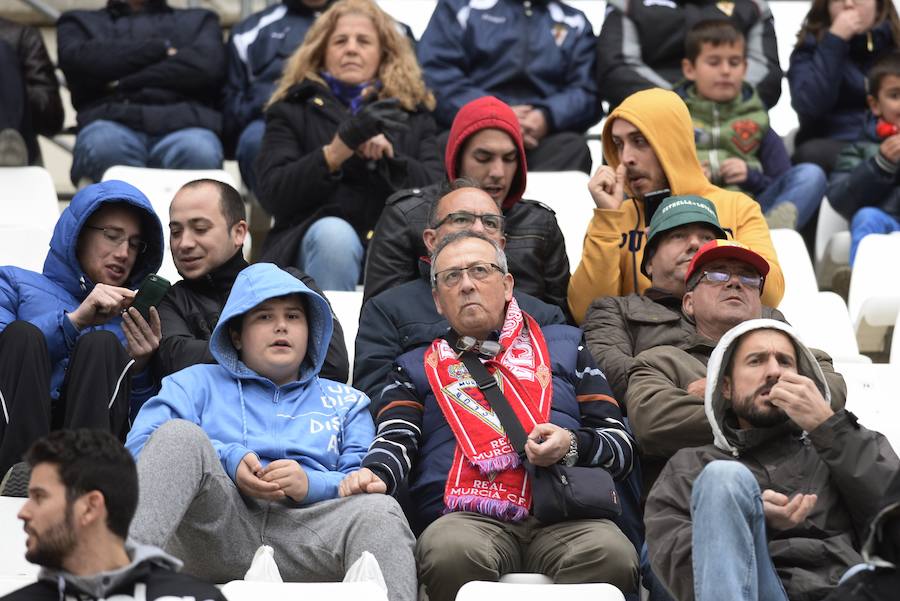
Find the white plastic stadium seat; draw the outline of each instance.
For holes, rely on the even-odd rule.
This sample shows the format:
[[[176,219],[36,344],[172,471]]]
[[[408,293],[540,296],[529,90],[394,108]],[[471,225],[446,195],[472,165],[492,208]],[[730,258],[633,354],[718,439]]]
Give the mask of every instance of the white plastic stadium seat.
[[[883,351],[889,328],[893,327],[900,311],[900,280],[897,276],[897,262],[900,257],[900,235],[883,235],[871,234],[861,240],[857,253],[851,280],[848,303],[851,320],[854,325],[857,340],[861,351]]]
[[[871,363],[871,359],[864,355],[860,354],[853,327],[847,307],[842,298],[833,292],[818,292],[813,295],[802,297],[796,296],[786,297],[778,307],[798,333],[803,343],[809,347],[821,350],[829,354],[835,362],[858,363]]]
[[[165,241],[165,250],[162,265],[157,273],[173,283],[181,278],[176,269],[171,256],[168,238],[169,206],[175,194],[181,186],[188,182],[198,179],[211,179],[223,182],[237,188],[237,184],[232,176],[224,170],[191,170],[157,169],[123,166],[112,166],[103,174],[103,181],[120,180],[131,184],[140,190],[148,197],[162,224]],[[249,258],[250,254],[249,234],[244,246],[244,255]]]
[[[900,371],[895,364],[854,364],[836,363],[835,370],[844,376],[848,389],[846,408],[857,416],[861,424],[870,429],[880,432],[888,439],[895,450],[900,449],[900,404],[896,403],[897,393],[900,388]]]
[[[302,599],[326,599],[330,601],[387,601],[386,595],[378,585],[372,582],[326,583],[277,583],[237,580],[226,583],[221,589],[224,596],[230,601],[296,601]]]
[[[352,379],[355,348],[355,341],[359,325],[359,320],[363,296],[362,291],[333,291],[325,290],[324,292],[331,304],[334,312],[341,324],[350,362],[350,379]]]
[[[812,297],[819,292],[814,269],[802,238],[797,231],[786,229],[777,229],[770,232],[774,248],[784,277],[785,291],[782,302]]]
[[[0,206],[5,207],[0,213],[0,265],[14,265],[32,270],[41,271],[48,249],[53,230],[59,216],[58,201],[52,178],[48,171],[40,167],[23,167],[19,168],[3,167],[0,171]]]
[[[545,601],[549,599],[563,599],[567,601],[624,601],[624,596],[615,586],[605,583],[571,584],[516,584],[500,582],[471,581],[462,586],[456,596],[456,601],[484,601],[488,599],[495,601]]]
[[[528,172],[527,185],[524,197],[542,202],[553,209],[565,240],[565,244],[571,272],[575,271],[581,259],[585,234],[592,216],[595,205],[587,186],[590,176],[580,171],[569,171],[565,172]]]
[[[816,271],[819,283],[824,287],[830,287],[834,272],[839,267],[848,265],[851,240],[848,221],[835,211],[826,197],[820,205],[817,225],[815,246],[816,264]]]
[[[0,555],[0,598],[12,591],[36,581],[39,567],[26,561],[24,557],[26,537],[21,521],[16,516],[27,499],[21,498],[0,496]]]

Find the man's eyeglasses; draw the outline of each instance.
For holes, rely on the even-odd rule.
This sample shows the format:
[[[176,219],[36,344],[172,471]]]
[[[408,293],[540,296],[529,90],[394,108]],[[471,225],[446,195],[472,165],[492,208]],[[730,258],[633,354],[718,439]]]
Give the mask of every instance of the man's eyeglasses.
[[[502,231],[505,219],[504,216],[497,214],[476,214],[466,211],[452,212],[446,216],[435,225],[433,229],[436,229],[442,225],[448,224],[452,227],[459,229],[469,228],[473,225],[476,219],[480,219],[484,228],[490,231]]]
[[[486,279],[495,272],[504,272],[499,266],[493,263],[482,262],[461,268],[452,268],[440,271],[435,273],[432,279],[433,283],[439,283],[447,288],[452,288],[459,284],[464,273],[468,273],[470,278],[477,281],[482,281]]]
[[[732,273],[727,271],[703,271],[694,287],[704,280],[713,285],[723,285],[729,282],[733,276],[736,276],[741,285],[749,288],[758,290],[762,288],[765,277],[760,275],[752,276]]]
[[[103,238],[115,248],[127,241],[129,249],[136,251],[138,254],[142,254],[146,251],[148,246],[146,242],[137,236],[127,237],[123,229],[115,227],[104,227],[85,225],[85,228],[102,232]]]

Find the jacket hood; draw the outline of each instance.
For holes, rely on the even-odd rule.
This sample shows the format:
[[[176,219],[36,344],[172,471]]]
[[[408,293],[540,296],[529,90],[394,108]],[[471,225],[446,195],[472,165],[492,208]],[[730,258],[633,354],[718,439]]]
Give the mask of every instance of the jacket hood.
[[[602,142],[605,160],[614,169],[618,167],[620,160],[612,138],[611,128],[615,120],[622,117],[641,131],[653,149],[666,175],[672,195],[694,194],[707,197],[708,193],[719,189],[708,181],[704,175],[696,152],[693,124],[687,106],[676,92],[654,88],[637,92],[626,98],[608,117],[603,127]],[[633,191],[626,185],[627,194],[634,196]]]
[[[246,379],[266,379],[249,368],[241,361],[239,353],[231,341],[228,324],[234,317],[244,314],[266,300],[291,294],[302,294],[306,300],[306,314],[308,326],[308,341],[306,355],[301,365],[298,380],[301,384],[306,383],[318,374],[324,362],[333,329],[332,313],[326,300],[306,286],[301,280],[271,263],[259,263],[247,267],[238,274],[222,313],[209,341],[210,352],[219,364],[237,378]]]
[[[183,566],[181,561],[156,547],[127,541],[125,545],[125,550],[131,560],[128,565],[113,571],[101,572],[88,576],[77,576],[62,570],[43,568],[39,571],[38,579],[52,582],[57,585],[60,595],[60,599],[72,597],[75,591],[66,589],[74,589],[83,594],[87,594],[96,599],[103,599],[109,597],[109,593],[124,583],[134,580],[137,572],[142,572],[154,565],[168,570],[177,571]]]
[[[493,96],[485,96],[470,102],[461,107],[453,121],[449,135],[445,155],[445,167],[448,178],[451,182],[459,177],[458,169],[460,154],[468,138],[485,129],[498,129],[508,134],[514,141],[518,154],[518,167],[508,194],[501,207],[504,210],[508,209],[521,199],[526,188],[527,166],[524,145],[518,120],[510,107],[505,103]]]
[[[768,437],[768,432],[782,432],[780,427],[739,431],[733,424],[733,414],[731,410],[731,401],[722,397],[719,385],[739,340],[746,333],[761,329],[774,329],[785,333],[792,339],[798,359],[798,372],[812,379],[816,384],[826,403],[831,404],[831,395],[820,366],[812,353],[802,342],[792,327],[785,323],[771,319],[753,319],[742,323],[729,330],[720,340],[710,356],[707,366],[707,378],[705,394],[705,411],[713,432],[715,446],[722,450],[736,456],[751,444],[747,432],[762,433],[755,438]]]
[[[86,297],[96,282],[89,281],[77,258],[77,244],[82,228],[92,214],[105,203],[125,203],[139,210],[143,237],[148,245],[146,252],[138,256],[125,286],[135,288],[141,284],[146,276],[156,272],[162,263],[164,244],[162,226],[148,199],[140,190],[123,181],[112,180],[85,187],[77,193],[58,219],[50,243],[50,249],[44,263],[43,274],[61,286],[78,299]]]

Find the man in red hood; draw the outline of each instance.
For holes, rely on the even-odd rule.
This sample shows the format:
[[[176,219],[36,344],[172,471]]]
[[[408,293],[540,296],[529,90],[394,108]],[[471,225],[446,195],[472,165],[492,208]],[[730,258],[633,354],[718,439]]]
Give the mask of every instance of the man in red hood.
[[[486,96],[468,103],[459,110],[451,127],[445,155],[445,167],[449,182],[461,177],[473,179],[493,198],[505,219],[506,250],[510,271],[516,279],[517,289],[567,311],[566,294],[570,272],[563,237],[553,211],[539,202],[522,198],[526,185],[527,170],[523,140],[516,115],[508,105],[492,96]],[[368,300],[383,291],[419,277],[419,258],[427,255],[422,236],[425,229],[437,225],[428,221],[431,207],[441,194],[442,183],[426,187],[400,191],[388,199],[369,246],[365,275],[364,299]]]

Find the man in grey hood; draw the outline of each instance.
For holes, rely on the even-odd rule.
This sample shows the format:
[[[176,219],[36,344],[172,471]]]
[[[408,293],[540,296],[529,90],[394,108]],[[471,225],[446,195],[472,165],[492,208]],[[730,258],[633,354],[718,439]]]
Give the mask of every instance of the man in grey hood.
[[[892,475],[900,468],[897,456],[884,437],[861,426],[848,410],[833,411],[821,366],[788,325],[774,320],[760,319],[740,323],[722,337],[709,359],[704,406],[714,437],[714,444],[679,450],[666,465],[649,494],[644,519],[652,569],[677,600],[748,599],[811,601],[825,598],[848,568],[863,561],[860,552],[867,524],[876,511]]]
[[[137,506],[138,482],[136,468],[131,456],[111,434],[95,430],[80,429],[57,431],[34,443],[25,458],[32,468],[28,499],[19,513],[27,535],[26,559],[42,566],[38,581],[2,597],[3,601],[56,601],[64,599],[184,599],[190,598],[199,601],[224,601],[224,597],[216,587],[189,576],[176,573],[182,563],[154,546],[126,543],[129,527]]]

